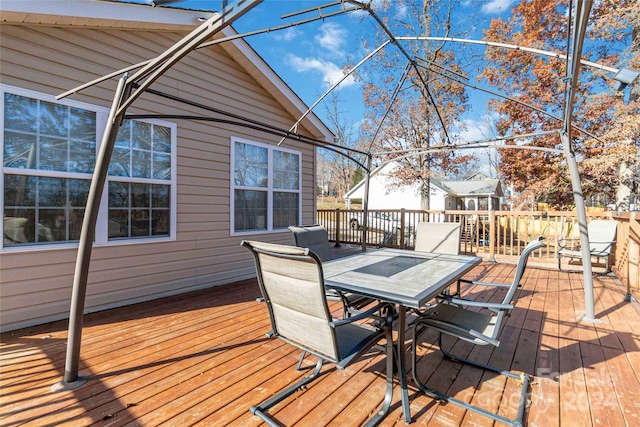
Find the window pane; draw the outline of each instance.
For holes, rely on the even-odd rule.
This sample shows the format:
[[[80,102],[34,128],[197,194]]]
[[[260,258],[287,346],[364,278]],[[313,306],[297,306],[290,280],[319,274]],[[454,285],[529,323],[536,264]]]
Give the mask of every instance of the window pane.
[[[116,147],[125,147],[130,148],[131,142],[131,120],[124,120],[118,131],[115,144]]]
[[[170,208],[170,186],[166,185],[152,185],[151,187],[152,207],[157,208]]]
[[[92,111],[71,107],[69,109],[69,135],[71,139],[80,140],[87,142],[91,142],[95,147],[96,135],[96,113]]]
[[[153,125],[153,151],[161,153],[171,154],[171,128],[164,126],[157,125]]]
[[[151,153],[146,151],[142,151],[134,150],[132,153],[132,172],[131,176],[135,177],[146,178],[151,178]]]
[[[165,235],[166,236],[170,235],[170,229],[169,225],[170,213],[169,209],[152,209],[152,235],[157,236]]]
[[[133,121],[132,126],[132,148],[146,150],[151,150],[151,124],[143,122],[137,121]]]
[[[35,232],[33,224],[35,216],[35,209],[14,209],[5,208],[3,224],[3,238],[4,246],[8,246],[35,242]]]
[[[135,184],[131,183],[130,186],[131,190],[131,194],[130,198],[132,207],[150,207],[150,184]]]
[[[69,162],[68,160],[66,170],[70,172],[87,173],[92,173],[96,159],[96,155],[95,153],[96,147],[94,142],[76,141],[71,141],[70,145]]]
[[[129,184],[125,183],[117,182],[110,182],[109,187],[108,200],[109,208],[114,208],[129,207]]]
[[[86,211],[83,209],[69,209],[69,240],[74,241],[79,240],[81,232],[84,213]]]
[[[150,235],[150,218],[148,209],[135,209],[131,211],[131,237],[145,237]]]
[[[37,100],[9,93],[5,93],[5,105],[4,103],[5,113],[4,122],[5,130],[11,130],[29,133],[36,133],[38,128],[37,113],[37,108],[38,102]]]
[[[236,142],[234,152],[235,156],[234,175],[234,181],[236,186],[256,187],[267,187],[268,183],[268,152],[266,148]]]
[[[274,229],[281,228],[285,228],[289,226],[298,224],[298,218],[299,194],[297,193],[274,192],[273,197],[273,202],[274,206],[273,211],[273,225]]]
[[[109,239],[126,238],[130,236],[129,228],[129,210],[123,209],[109,209],[108,230],[108,235]]]
[[[61,178],[44,178],[42,177],[38,179],[38,205],[44,207],[64,207],[66,204],[66,180]]]
[[[286,189],[299,190],[299,156],[296,154],[279,151],[274,151],[273,155],[274,167],[273,165],[274,183],[274,187],[280,189]]]
[[[115,147],[113,151],[109,166],[109,175],[114,176],[131,176],[130,171],[130,152],[131,152],[129,148]]]
[[[80,207],[84,209],[86,205],[87,200],[91,182],[89,180],[69,179],[67,181],[68,193],[69,205],[72,207]]]
[[[38,169],[43,170],[66,171],[67,149],[67,140],[65,139],[42,137],[41,136],[39,146],[39,165]]]
[[[36,184],[37,178],[35,177],[20,175],[5,175],[4,180],[4,198],[5,208],[12,207],[16,208],[29,207],[35,207],[36,203]]]
[[[38,234],[38,242],[67,241],[67,228],[66,213],[65,209],[40,209],[38,212],[38,221],[36,227]]]
[[[488,210],[488,198],[486,197],[480,197],[478,200],[478,210]]]
[[[16,175],[5,175],[5,181],[4,242],[5,246],[29,243],[42,243],[78,240],[90,184],[89,180],[42,177],[31,177]]]
[[[6,131],[4,135],[4,166],[8,167],[26,169],[37,169],[37,155],[36,151],[37,139],[35,135],[30,135]]]
[[[252,230],[267,230],[267,192],[263,191],[241,190],[235,190],[234,195],[234,225],[235,231]]]
[[[40,134],[51,136],[55,136],[67,138],[68,134],[67,130],[69,125],[67,112],[69,107],[62,105],[44,101],[40,101],[40,107],[39,111],[40,115],[39,120],[40,125],[39,130]]]
[[[153,178],[158,179],[162,179],[169,180],[171,177],[171,159],[170,155],[154,153],[153,160]]]
[[[110,182],[109,187],[109,238],[164,236],[170,235],[170,202],[169,198],[170,192],[170,185],[153,185],[141,183],[122,183]]]

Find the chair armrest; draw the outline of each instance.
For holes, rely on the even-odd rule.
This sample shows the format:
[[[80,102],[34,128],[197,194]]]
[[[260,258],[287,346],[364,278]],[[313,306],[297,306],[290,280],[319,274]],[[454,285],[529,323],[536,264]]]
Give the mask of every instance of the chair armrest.
[[[454,323],[450,322],[445,322],[433,319],[426,318],[421,322],[431,324],[442,329],[453,329],[461,334],[467,334],[472,336],[477,339],[484,341],[496,347],[499,347],[500,342],[477,331],[472,329],[468,329]]]
[[[483,301],[476,301],[458,298],[450,298],[444,296],[439,299],[441,299],[450,303],[465,306],[476,307],[490,309],[497,309],[510,310],[514,308],[513,304],[494,303]]]
[[[590,241],[590,243],[608,243],[612,244],[618,242],[615,240],[608,240],[606,241]]]
[[[500,343],[499,341],[490,337],[484,335],[472,329],[468,331],[470,335],[482,340],[496,347],[498,347]]]
[[[508,287],[512,286],[510,284],[506,284],[489,282],[485,282],[466,279],[459,279],[461,283],[462,282],[470,284],[483,286],[504,287]]]
[[[373,316],[375,313],[387,308],[389,313],[393,313],[393,305],[389,303],[381,303],[369,309],[354,316],[349,317],[344,319],[340,319],[330,322],[330,325],[335,328],[343,325],[355,322],[361,320],[369,318],[379,318],[379,316]],[[392,320],[393,318],[393,314],[386,316]],[[389,319],[386,320],[390,325]]]

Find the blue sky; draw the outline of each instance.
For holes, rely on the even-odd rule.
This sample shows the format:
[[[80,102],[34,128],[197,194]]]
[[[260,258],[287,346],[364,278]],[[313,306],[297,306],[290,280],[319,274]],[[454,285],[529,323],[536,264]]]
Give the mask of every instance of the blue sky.
[[[364,32],[374,31],[374,22],[370,19],[361,22],[357,14],[351,13],[278,31],[247,37],[247,41],[303,100],[310,105],[328,89],[330,85],[342,76],[342,67],[349,58],[357,62],[368,52],[354,42]],[[271,28],[316,15],[311,13],[284,20],[280,19],[281,15],[329,3],[329,0],[265,0],[233,24],[236,30],[241,33],[264,28]],[[355,117],[362,116],[362,100],[360,84],[348,79],[340,85],[340,97],[350,102],[349,112]],[[516,0],[489,0],[483,6],[481,12],[489,18],[509,11]],[[219,0],[186,0],[173,5],[178,7],[208,10],[220,10],[223,2]],[[400,17],[404,11],[398,10],[396,14]],[[322,111],[315,111],[318,115],[323,116]]]
[[[361,60],[372,48],[364,49],[360,40],[375,29],[374,21],[369,18],[362,20],[355,12],[264,34],[247,37],[246,40],[307,105],[312,105],[338,79],[342,77],[342,67],[347,63],[355,63]],[[283,20],[279,18],[284,14],[328,4],[329,0],[312,1],[296,0],[265,0],[234,23],[234,28],[240,33],[270,28],[318,15],[311,13]],[[339,87],[340,111],[346,114],[346,123],[356,127],[363,117],[364,107],[361,84],[348,78]],[[489,137],[484,105],[487,97],[472,90],[473,109],[464,118],[468,129],[465,136],[470,141]],[[486,0],[481,7],[478,22],[486,22],[493,17],[508,15],[516,0]],[[224,3],[220,0],[186,0],[171,5],[175,7],[219,11]],[[325,107],[321,104],[313,111],[327,123]],[[407,11],[395,6],[395,15],[401,20]],[[469,16],[470,7],[463,6],[458,13]],[[480,28],[476,28],[475,38],[481,38]]]

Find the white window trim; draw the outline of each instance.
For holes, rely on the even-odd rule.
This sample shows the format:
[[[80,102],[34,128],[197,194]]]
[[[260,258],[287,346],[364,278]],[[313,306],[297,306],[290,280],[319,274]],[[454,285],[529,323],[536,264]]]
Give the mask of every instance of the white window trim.
[[[302,152],[300,151],[237,137],[231,136],[230,141],[230,223],[229,225],[230,236],[240,236],[255,235],[273,233],[288,232],[288,228],[273,228],[273,191],[291,192],[299,194],[298,201],[298,216],[297,223],[300,224],[302,213],[302,195],[303,191],[302,178]],[[254,189],[262,191],[267,191],[267,230],[246,230],[236,231],[235,228],[235,176],[235,142],[253,145],[267,149],[268,173],[268,184],[266,188],[262,187]],[[273,188],[273,151],[287,152],[298,155],[299,186],[298,190],[276,189]],[[242,187],[245,189],[252,189],[249,187]]]
[[[171,129],[171,176],[170,180],[141,179],[133,177],[107,177],[103,191],[96,225],[94,246],[112,246],[164,242],[176,240],[177,210],[177,124],[160,120],[146,119],[141,121],[164,126]],[[108,187],[110,180],[165,184],[169,182],[171,187],[170,196],[170,236],[120,239],[108,241]],[[96,158],[99,151],[110,109],[83,102],[67,99],[58,100],[53,96],[44,93],[0,83],[0,139],[0,156],[3,160],[4,146],[4,98],[5,92],[58,104],[92,111],[96,113]],[[16,168],[4,168],[4,159],[0,164],[0,212],[4,212],[4,176],[6,171],[23,175],[60,177],[62,173],[67,178],[91,178],[91,174],[74,173],[53,171],[38,171]],[[73,248],[78,246],[78,241],[25,245],[5,247],[3,241],[0,245],[0,252],[23,252]]]

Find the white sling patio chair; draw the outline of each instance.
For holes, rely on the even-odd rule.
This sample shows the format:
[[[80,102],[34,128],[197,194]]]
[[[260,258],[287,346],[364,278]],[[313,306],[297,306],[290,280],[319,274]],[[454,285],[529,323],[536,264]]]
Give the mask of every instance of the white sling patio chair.
[[[330,247],[327,230],[321,225],[315,224],[313,225],[306,225],[288,226],[289,230],[293,233],[296,246],[306,248],[317,255],[322,262],[325,262],[334,259]],[[367,306],[373,303],[374,299],[353,293],[339,292],[335,290],[327,290],[327,296],[331,299],[339,299],[343,305],[343,312],[345,318],[361,312]]]
[[[608,220],[594,219],[588,225],[589,247],[591,256],[598,258],[596,259],[604,258],[607,273],[610,271],[609,258],[612,253],[613,245],[616,241],[617,220]],[[561,259],[567,256],[570,260],[577,259],[582,259],[582,252],[580,249],[580,239],[573,239],[566,238],[558,240],[558,269],[561,270]]]
[[[458,255],[460,250],[461,224],[452,222],[437,223],[433,222],[421,222],[417,224],[414,250],[419,251],[445,254]],[[458,281],[456,287],[456,294],[460,294],[460,281]],[[448,294],[450,290],[446,289],[443,293]]]
[[[418,251],[458,255],[460,252],[460,246],[461,224],[449,222],[442,223],[426,222],[420,222],[417,225],[414,249]]]
[[[266,401],[250,408],[250,412],[272,426],[280,426],[268,413],[268,410],[318,377],[324,361],[335,363],[338,369],[342,369],[368,351],[381,340],[385,338],[386,360],[386,392],[382,407],[369,421],[367,425],[377,425],[387,413],[391,405],[393,389],[393,342],[391,332],[393,317],[393,307],[389,304],[380,304],[358,315],[346,319],[334,320],[330,313],[326,298],[322,265],[317,255],[305,248],[249,241],[243,241],[242,245],[250,250],[254,256],[258,282],[266,303],[274,336],[289,344],[317,357],[318,361],[313,372]],[[356,322],[373,317],[374,312],[384,312],[384,321],[378,320],[375,329]]]
[[[476,301],[450,297],[440,297],[441,302],[429,309],[412,323],[412,370],[415,382],[421,391],[440,400],[454,404],[501,422],[511,425],[521,425],[525,407],[529,376],[524,373],[520,375],[494,367],[452,355],[443,348],[442,335],[446,334],[479,345],[488,345],[499,346],[498,337],[504,317],[513,309],[513,301],[527,264],[527,260],[533,251],[545,246],[542,235],[527,244],[520,256],[512,284],[499,284],[483,282],[470,282],[476,285],[499,287],[507,288],[507,292],[501,303],[494,303],[483,301]],[[438,344],[441,351],[447,358],[501,374],[522,381],[522,386],[516,419],[509,419],[499,414],[446,395],[442,393],[429,388],[418,378],[417,369],[417,348],[421,335],[429,329],[433,329],[439,332]]]

